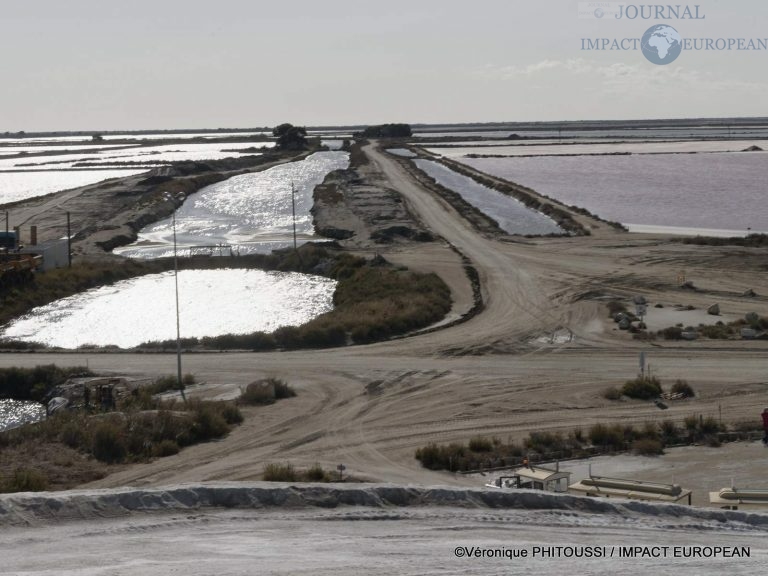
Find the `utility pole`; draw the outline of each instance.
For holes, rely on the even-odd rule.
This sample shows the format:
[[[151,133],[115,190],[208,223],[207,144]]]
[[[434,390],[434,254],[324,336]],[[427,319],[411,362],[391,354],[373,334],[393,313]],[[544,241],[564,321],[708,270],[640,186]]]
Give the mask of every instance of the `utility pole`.
[[[71,268],[72,266],[72,260],[71,237],[71,229],[70,212],[68,211],[66,212],[67,222],[67,242],[68,250],[68,267]]]
[[[176,315],[177,349],[177,381],[182,398],[185,404],[186,399],[182,377],[181,348],[180,333],[179,291],[178,288],[178,269],[177,246],[176,227],[175,210],[172,216],[173,234],[173,241],[175,292]]]
[[[295,183],[291,182],[291,192],[292,208],[293,230],[293,239],[294,251],[297,251],[296,221],[295,196],[295,189],[294,184]]]

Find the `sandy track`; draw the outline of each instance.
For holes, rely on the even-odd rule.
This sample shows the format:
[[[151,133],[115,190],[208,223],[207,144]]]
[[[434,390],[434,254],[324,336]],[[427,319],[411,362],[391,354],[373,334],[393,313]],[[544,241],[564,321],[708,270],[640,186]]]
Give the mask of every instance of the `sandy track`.
[[[246,421],[223,441],[191,447],[178,455],[129,468],[97,482],[93,486],[162,485],[193,481],[257,479],[267,462],[288,461],[300,466],[318,462],[329,468],[341,462],[357,477],[393,482],[476,484],[476,480],[423,470],[413,457],[414,449],[431,441],[465,440],[479,434],[518,439],[533,429],[570,430],[600,421],[638,422],[683,418],[694,412],[730,420],[755,419],[768,398],[765,367],[766,343],[639,343],[615,331],[601,302],[579,297],[596,290],[619,295],[644,294],[653,302],[705,305],[715,298],[726,311],[740,314],[752,310],[768,315],[766,298],[746,299],[740,296],[747,287],[768,295],[764,256],[754,252],[670,244],[661,238],[604,231],[599,237],[568,238],[515,242],[485,238],[468,225],[450,206],[418,185],[397,162],[371,145],[365,151],[380,173],[381,183],[400,191],[412,212],[429,228],[458,248],[479,270],[486,307],[482,313],[468,321],[445,330],[379,344],[332,350],[253,354],[200,354],[184,356],[184,369],[206,383],[197,393],[211,398],[235,397],[240,387],[266,374],[284,378],[299,390],[299,396],[266,408],[246,409]],[[668,383],[683,377],[695,387],[698,397],[662,412],[651,403],[606,401],[600,392],[636,375],[638,351],[645,349],[654,372]],[[87,364],[93,369],[138,375],[174,373],[175,357],[158,355],[104,354],[14,354],[0,355],[0,365]],[[396,249],[412,268],[435,269],[434,254],[416,247]],[[681,269],[702,288],[700,292],[683,292],[675,284]],[[549,344],[546,337],[563,327],[574,333],[574,342]]]

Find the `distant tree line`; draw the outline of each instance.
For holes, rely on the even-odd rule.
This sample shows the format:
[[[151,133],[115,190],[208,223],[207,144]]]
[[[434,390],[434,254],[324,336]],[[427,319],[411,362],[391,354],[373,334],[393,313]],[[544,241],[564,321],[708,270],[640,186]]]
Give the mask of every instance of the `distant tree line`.
[[[369,138],[395,138],[410,137],[412,134],[411,125],[404,123],[391,123],[366,127],[361,133],[357,133],[362,137]]]

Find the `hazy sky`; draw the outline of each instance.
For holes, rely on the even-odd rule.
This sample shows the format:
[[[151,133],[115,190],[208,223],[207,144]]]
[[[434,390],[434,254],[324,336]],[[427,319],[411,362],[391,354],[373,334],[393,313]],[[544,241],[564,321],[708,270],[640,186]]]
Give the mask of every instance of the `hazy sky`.
[[[308,125],[360,124],[393,121],[440,123],[453,122],[720,116],[768,116],[768,52],[684,52],[673,64],[659,67],[648,62],[639,51],[581,51],[582,38],[639,38],[656,20],[580,19],[579,7],[591,3],[567,0],[289,0],[131,0],[1,0],[0,29],[2,84],[0,91],[0,131],[93,130],[201,127],[238,127],[272,125],[285,121]],[[768,38],[768,3],[764,0],[699,0],[705,20],[668,21],[685,38]]]

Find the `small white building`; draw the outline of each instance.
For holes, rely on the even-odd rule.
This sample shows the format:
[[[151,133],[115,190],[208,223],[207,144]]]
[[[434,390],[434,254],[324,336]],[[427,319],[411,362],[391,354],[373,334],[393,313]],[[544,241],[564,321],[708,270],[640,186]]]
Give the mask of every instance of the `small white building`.
[[[558,469],[554,470],[546,468],[530,466],[524,466],[511,471],[509,475],[497,477],[491,484],[487,484],[488,487],[507,488],[530,489],[562,493],[567,492],[571,474],[570,472],[562,472]]]
[[[68,250],[69,246],[67,238],[58,240],[52,240],[33,245],[27,245],[19,249],[19,254],[25,254],[38,255],[42,257],[42,270],[45,271],[68,266],[69,262],[69,255]]]

